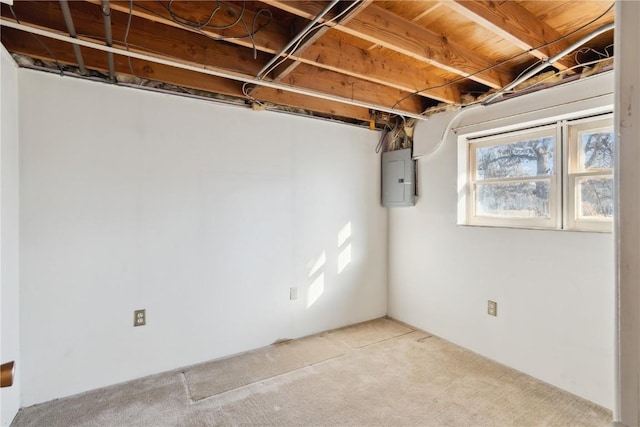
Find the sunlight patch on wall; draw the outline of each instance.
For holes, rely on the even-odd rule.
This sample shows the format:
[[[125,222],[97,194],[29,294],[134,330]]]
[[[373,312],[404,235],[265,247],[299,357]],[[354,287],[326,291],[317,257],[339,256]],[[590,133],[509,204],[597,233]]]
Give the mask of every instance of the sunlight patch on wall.
[[[323,251],[314,263],[308,275],[308,277],[312,277],[317,271],[325,265],[326,261],[326,253],[327,252]]]
[[[340,253],[338,257],[338,273],[341,273],[351,261],[352,260],[351,255],[351,243],[349,243]]]
[[[349,220],[345,225],[338,233],[338,248],[340,251],[338,257],[338,274],[340,274],[352,260],[351,251],[351,245],[350,240],[352,233],[351,223]]]
[[[324,272],[317,277],[309,287],[307,294],[307,308],[311,307],[320,297],[324,291]]]
[[[341,247],[351,236],[352,231],[351,230],[351,223],[350,221],[339,231],[338,236],[338,247]]]

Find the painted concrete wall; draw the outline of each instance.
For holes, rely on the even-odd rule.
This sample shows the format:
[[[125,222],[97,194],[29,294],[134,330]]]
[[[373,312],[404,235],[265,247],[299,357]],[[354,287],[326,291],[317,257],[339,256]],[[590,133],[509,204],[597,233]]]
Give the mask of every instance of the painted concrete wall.
[[[452,115],[448,114],[420,124],[416,131],[415,151],[426,155],[418,160],[420,197],[415,208],[391,209],[389,216],[389,313],[393,317],[426,330],[467,348],[609,408],[613,407],[614,281],[614,250],[612,234],[473,227],[457,225],[458,186],[457,137],[451,132],[440,148],[430,155],[425,154],[435,147]],[[459,118],[454,127],[462,127],[468,132],[520,124],[527,120],[539,120],[543,114],[561,114],[581,108],[593,108],[612,103],[613,78],[611,74],[470,111]],[[498,317],[487,316],[487,300],[498,301]],[[574,102],[583,97],[591,99],[584,102]]]
[[[640,202],[640,171],[638,167],[640,161],[640,48],[637,41],[640,37],[638,22],[640,18],[640,2],[616,2],[616,38],[615,42],[616,98],[616,129],[618,136],[620,154],[617,158],[617,185],[616,189],[618,218],[616,225],[616,247],[618,283],[618,318],[616,382],[616,404],[614,414],[614,420],[628,426],[640,426],[640,224],[639,220]]]
[[[18,192],[18,71],[16,64],[3,46],[0,49],[0,105],[0,269],[0,363],[16,361],[16,376],[13,387],[0,389],[0,425],[9,425],[20,407],[20,381],[21,369],[19,345],[19,293],[18,270],[18,220],[19,205]]]
[[[300,117],[221,106],[202,101],[112,86],[20,69],[21,195],[21,322],[24,406],[270,344],[279,339],[293,338],[386,315],[387,212],[379,206],[379,157],[374,153],[378,134],[359,128]],[[147,309],[147,326],[133,328],[133,310]],[[289,287],[298,287],[298,300],[289,301]]]

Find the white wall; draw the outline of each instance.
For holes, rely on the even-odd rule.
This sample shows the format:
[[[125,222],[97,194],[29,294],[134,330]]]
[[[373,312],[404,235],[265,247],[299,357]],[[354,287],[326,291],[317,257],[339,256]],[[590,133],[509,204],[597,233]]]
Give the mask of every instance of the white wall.
[[[613,407],[614,277],[614,250],[612,234],[473,227],[457,225],[457,136],[452,132],[438,150],[418,160],[420,197],[415,208],[389,210],[389,314],[393,317],[431,332],[439,336],[609,408]],[[552,112],[546,108],[576,99],[613,93],[613,79],[611,74],[474,110],[460,117],[458,125],[469,131],[516,124],[525,120],[533,120]],[[427,152],[436,145],[451,114],[419,124],[416,130],[416,152]],[[612,103],[611,94],[553,110],[560,115],[561,110]],[[498,301],[498,317],[487,316],[487,300]],[[532,109],[538,112],[520,117],[503,118]]]
[[[20,70],[21,190],[21,322],[24,406],[118,382],[263,346],[283,338],[292,338],[386,315],[387,214],[378,204],[379,158],[374,151],[379,134],[350,126],[267,112],[258,112],[196,100],[111,86],[27,70]],[[147,309],[147,327],[132,327],[134,309]],[[339,253],[351,244],[351,262],[338,274]],[[352,231],[338,249],[338,233],[349,223]],[[299,287],[299,300],[289,301],[289,287]],[[311,269],[324,252],[325,260],[309,278]]]
[[[20,406],[20,382],[21,368],[19,348],[19,295],[18,272],[18,211],[19,207],[18,190],[18,98],[17,94],[18,76],[17,66],[3,45],[0,49],[0,101],[1,105],[0,116],[0,308],[1,312],[0,319],[0,363],[16,361],[14,383],[12,387],[0,389],[0,425],[9,425]]]

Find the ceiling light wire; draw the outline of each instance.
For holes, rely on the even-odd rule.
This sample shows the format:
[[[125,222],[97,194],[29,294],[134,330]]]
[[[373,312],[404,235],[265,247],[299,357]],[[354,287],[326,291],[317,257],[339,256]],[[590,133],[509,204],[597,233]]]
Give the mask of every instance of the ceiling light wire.
[[[263,10],[268,13],[270,20],[266,23],[261,25],[254,31],[252,31],[247,34],[239,36],[220,36],[216,37],[206,33],[204,29],[208,28],[215,29],[219,29],[214,26],[208,25],[202,29],[199,30],[190,26],[175,20],[170,16],[168,17],[144,6],[139,2],[133,2],[134,6],[140,9],[152,14],[157,17],[171,20],[184,27],[215,41],[232,40],[240,40],[249,38],[256,35],[263,29],[270,24],[273,18],[271,12],[267,9],[262,9],[255,13],[257,13]],[[224,2],[228,7],[233,8],[230,4]],[[158,1],[162,6],[166,8],[162,3]]]
[[[64,75],[64,68],[58,60],[56,55],[50,49],[36,34],[30,33],[31,35],[45,50],[54,61],[56,65],[60,72],[60,75]],[[11,13],[18,24],[22,24],[21,23],[17,16],[13,7],[13,5],[9,4],[9,8]]]
[[[202,23],[185,18],[179,15],[173,11],[173,0],[169,0],[168,4],[165,7],[162,2],[158,1],[158,3],[162,4],[167,10],[173,19],[183,25],[188,26],[194,29],[200,30],[210,24],[215,14],[220,10],[221,6],[221,2],[218,0],[216,0],[216,7],[212,9],[212,10],[206,20]],[[232,26],[238,23],[242,16],[241,14],[239,17]],[[243,0],[243,13],[244,11],[244,6],[245,2]]]
[[[537,86],[548,80],[549,80],[559,75],[565,74],[571,70],[592,65],[596,65],[600,63],[605,62],[611,59],[610,57],[604,57],[596,60],[589,61],[587,62],[581,63],[572,67],[557,72],[551,75],[547,76],[540,80],[536,82],[532,85],[526,88],[527,89]]]
[[[505,92],[526,81],[548,66],[548,65],[557,61],[579,47],[583,44],[598,36],[599,35],[615,28],[615,23],[610,23],[602,26],[593,31],[572,44],[554,56],[543,61],[540,65],[519,78],[520,79],[515,80],[503,87],[483,100],[483,105],[487,105],[500,96]]]
[[[133,51],[128,52],[122,48],[110,47],[100,43],[70,37],[51,30],[25,25],[0,17],[0,26],[8,27],[46,37],[106,52],[112,52],[119,55],[127,55],[140,60],[222,78],[242,82],[247,82],[270,88],[330,101],[354,106],[369,110],[371,109],[423,120],[427,118],[422,114],[395,110],[387,106],[310,89],[281,83],[257,79],[253,76],[248,76],[244,74],[224,72],[218,69],[211,68],[204,64],[193,65],[187,61],[171,58],[150,55]]]
[[[258,78],[263,78],[276,68],[281,64],[290,58],[296,51],[307,36],[313,32],[318,30],[326,26],[340,18],[353,9],[357,5],[363,1],[361,0],[356,0],[338,14],[332,18],[323,22],[317,24],[309,29],[292,47],[289,53],[262,73],[260,73],[262,77]]]
[[[264,71],[276,62],[282,54],[286,52],[294,45],[307,35],[309,30],[329,12],[341,0],[333,0],[328,4],[300,31],[282,48],[260,69],[256,75],[256,79],[262,79]]]
[[[127,24],[124,37],[124,45],[128,53],[129,51],[128,36],[130,31],[132,18],[133,8],[133,0],[128,0],[129,8]],[[128,63],[131,73],[134,77],[138,77],[134,71],[132,65],[131,57],[127,56]]]

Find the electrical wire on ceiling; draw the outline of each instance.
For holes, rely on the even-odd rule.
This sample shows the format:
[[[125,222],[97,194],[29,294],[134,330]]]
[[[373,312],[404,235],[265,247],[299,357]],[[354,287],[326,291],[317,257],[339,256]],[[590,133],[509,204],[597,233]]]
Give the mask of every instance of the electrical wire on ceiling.
[[[563,40],[580,31],[604,17],[614,7],[615,3],[613,1],[605,11],[593,19],[568,33],[551,41],[527,50],[512,56],[493,65],[464,76],[455,79],[443,84],[431,86],[412,92],[398,100],[391,108],[395,109],[399,104],[412,96],[420,94],[424,92],[449,86],[460,82],[482,73],[492,70],[516,59],[522,56],[530,54],[533,51],[547,47]],[[533,65],[519,75],[525,75],[526,71],[532,69]],[[535,62],[535,65],[539,65],[542,61],[542,60]],[[463,107],[470,104],[457,104]]]
[[[173,0],[169,0],[166,8],[174,21],[179,23],[184,26],[187,26],[193,29],[200,30],[205,27],[209,25],[214,16],[221,8],[221,1],[217,0],[215,3],[216,6],[212,9],[207,19],[202,23],[185,18],[181,16],[174,12],[173,7]],[[237,19],[232,23],[219,28],[220,27],[216,27],[216,29],[225,29],[230,28],[237,24],[242,18],[244,14],[246,5],[243,1],[242,10]]]
[[[444,143],[447,135],[451,129],[455,121],[465,113],[474,109],[474,107],[479,107],[483,104],[483,100],[477,100],[471,103],[466,104],[464,108],[459,109],[455,115],[451,118],[445,128],[439,141],[431,151],[426,156],[430,155],[437,151]],[[612,59],[608,57],[606,58],[601,58],[597,60],[583,63],[577,65],[544,77],[526,89],[529,89],[543,83],[556,77],[559,75],[565,74],[573,69],[579,68],[583,68],[589,65],[596,65]],[[525,70],[520,76],[524,75],[527,70]],[[517,79],[513,80],[517,82]],[[516,91],[511,91],[512,93]]]
[[[290,49],[290,52],[258,76],[257,77],[261,79],[268,75],[272,71],[292,56],[307,37],[313,32],[317,31],[322,28],[328,26],[330,23],[335,22],[350,11],[357,5],[362,1],[360,0],[356,0],[338,14],[332,18],[323,22],[319,23],[312,27],[308,29]]]
[[[554,73],[547,75],[540,75],[541,79],[528,86],[527,89],[534,87],[567,73],[580,68],[586,69],[588,66],[600,64],[607,61],[610,61],[612,58],[607,49],[614,45],[610,44],[604,48],[602,52],[587,46],[581,48],[576,51],[574,55],[574,59],[577,65],[575,65],[566,69],[557,71]],[[598,56],[599,58],[595,60],[581,62],[578,58],[579,54],[583,54],[586,53],[592,53]],[[514,81],[518,80],[523,75],[534,67],[530,66],[519,75]],[[514,90],[508,91],[505,93],[516,93],[515,87]],[[538,61],[537,65],[542,61]]]
[[[249,83],[245,82],[242,86],[242,92],[246,98],[247,98],[254,103],[261,107],[266,107],[266,104],[265,104],[257,99],[252,95],[249,93],[248,88]]]
[[[166,54],[164,52],[148,48],[148,47],[136,44],[129,43],[128,39],[131,28],[134,4],[133,0],[128,0],[129,8],[128,12],[127,23],[123,40],[114,40],[123,44],[127,52],[130,52],[130,48],[133,47],[147,52],[156,54],[161,56]],[[105,41],[105,37],[92,34],[77,34],[87,38],[91,38],[103,41]],[[132,60],[131,56],[127,56],[130,73],[135,77],[140,78],[135,72],[132,65]],[[241,73],[245,71],[239,69],[235,69],[222,67],[218,67],[228,71]],[[255,14],[253,20],[253,26],[255,24],[258,14]]]
[[[609,61],[612,57],[603,57],[605,58],[600,58],[596,60],[581,63],[572,67],[556,72],[537,81],[532,85],[526,88],[529,89],[539,85],[547,81],[552,80],[556,77],[567,73],[574,69],[583,68],[591,65],[595,65]],[[511,91],[512,94],[516,91]]]
[[[124,44],[127,51],[128,53],[129,51],[128,36],[130,31],[132,18],[133,6],[133,0],[128,0],[129,8],[127,24],[124,37]],[[132,75],[136,77],[138,77],[137,76],[133,69],[132,64],[131,57],[127,55],[128,64]]]
[[[578,28],[574,30],[568,34],[546,44],[534,49],[538,49],[542,47],[550,45],[568,37],[578,31],[582,29],[601,18],[609,12],[613,6],[613,3],[606,11],[596,18]],[[64,70],[53,53],[36,35],[32,33],[32,34],[51,56],[55,60],[56,64],[61,72],[61,74]],[[484,70],[480,70],[473,74],[477,74],[496,67],[525,54],[529,53],[529,51],[523,52],[499,63],[487,68]],[[405,99],[412,95],[428,90],[433,88],[427,88],[418,90],[397,102],[390,108],[394,109],[401,102]],[[133,11],[132,10],[135,3],[131,0],[130,0],[129,21],[127,26],[127,30],[131,29],[130,28],[130,22]],[[456,83],[458,81],[466,79],[466,77],[463,77],[439,86],[434,86],[437,87],[445,86]],[[327,24],[327,22],[319,24],[315,27],[310,29],[308,34],[312,31],[316,30]],[[11,10],[16,22],[20,23],[19,22],[12,7]],[[206,36],[211,39],[216,40],[225,39],[223,38],[217,38],[204,34]],[[258,31],[265,27],[268,24],[263,24],[258,30]],[[125,44],[127,47],[127,52],[129,45],[128,40],[126,40]],[[161,14],[155,13],[156,15],[161,16],[166,19],[168,18]],[[607,54],[609,46],[604,49]],[[199,33],[202,33],[202,30],[195,30]],[[128,36],[128,30],[125,35],[126,39]],[[390,117],[389,115],[387,118],[387,124]],[[338,19],[338,15],[332,19]],[[226,37],[232,39],[237,37]],[[527,70],[520,74],[523,75]],[[287,56],[282,60],[286,60]],[[143,7],[143,9],[150,10]],[[254,21],[256,17],[254,14]],[[255,30],[254,34],[258,32]],[[404,116],[399,116],[402,117],[404,120]],[[343,13],[347,13],[344,10]],[[386,111],[384,109],[380,111]],[[531,67],[527,68],[530,69]]]
[[[59,70],[61,75],[64,75],[64,68],[58,60],[56,55],[51,50],[37,35],[30,33],[31,36],[41,45],[54,61],[56,65]],[[13,5],[9,4],[10,11],[14,18],[19,25],[21,23],[17,16],[13,7]]]
[[[251,30],[250,31],[243,19],[242,24],[244,28],[247,33],[252,45],[253,52],[253,56],[254,60],[257,59],[257,49],[255,41],[256,27],[257,20],[261,13],[268,13],[270,17],[269,23],[272,19],[272,12],[267,9],[259,9],[254,15],[252,22]]]
[[[578,58],[579,56],[580,55],[588,53],[592,53],[596,55],[600,58],[610,58],[612,54],[609,54],[608,49],[614,45],[612,44],[606,46],[603,50],[605,52],[601,52],[597,50],[590,47],[584,47],[577,50],[574,55],[574,61],[579,64],[580,64],[580,62]]]
[[[383,151],[392,151],[405,148],[411,148],[413,144],[413,128],[415,125],[415,119],[411,119],[408,121],[403,115],[394,115],[395,119],[395,123],[393,127],[388,125],[392,115],[388,115],[384,124],[383,127],[381,136],[376,147],[376,153]],[[398,118],[402,120],[401,123]]]
[[[216,6],[204,22],[197,22],[189,19],[177,14],[172,8],[173,0],[170,0],[168,4],[158,0],[156,1],[165,8],[169,14],[169,16],[164,15],[144,6],[139,2],[133,2],[134,6],[158,17],[169,19],[186,28],[194,31],[214,41],[250,39],[253,48],[254,58],[257,59],[257,50],[254,38],[259,32],[272,22],[273,18],[272,12],[269,9],[263,8],[256,11],[252,20],[252,25],[250,30],[244,21],[244,17],[246,10],[246,0],[242,0],[242,7],[239,13],[233,5],[229,3],[216,0]],[[210,23],[221,6],[217,5],[223,5],[234,11],[234,13],[238,13],[238,18],[230,24],[221,25],[217,26]],[[242,24],[247,34],[236,36],[212,36],[204,30],[209,29],[219,31],[226,30],[238,25],[238,22]],[[268,21],[256,28],[257,20],[262,15],[268,16]]]

